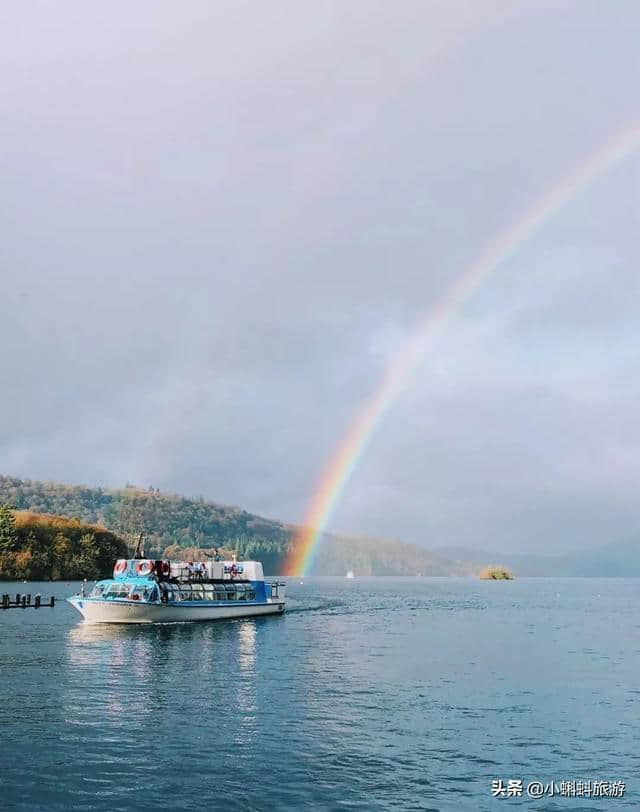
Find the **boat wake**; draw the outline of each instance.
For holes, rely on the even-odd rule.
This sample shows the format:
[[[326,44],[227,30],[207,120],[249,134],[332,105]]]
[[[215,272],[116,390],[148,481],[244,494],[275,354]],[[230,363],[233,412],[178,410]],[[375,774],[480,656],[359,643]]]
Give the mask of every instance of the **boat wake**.
[[[341,609],[346,605],[344,601],[340,600],[327,600],[316,603],[308,603],[298,602],[294,599],[290,599],[287,605],[286,614],[306,612],[317,612],[337,610]]]

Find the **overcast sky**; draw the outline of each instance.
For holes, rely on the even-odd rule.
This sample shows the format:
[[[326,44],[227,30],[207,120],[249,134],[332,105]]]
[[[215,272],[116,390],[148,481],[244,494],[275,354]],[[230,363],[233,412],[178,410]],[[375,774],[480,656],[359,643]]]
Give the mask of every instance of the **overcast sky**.
[[[606,142],[640,121],[640,5],[636,2],[514,2],[510,0],[356,2],[35,2],[4,5],[0,37],[0,342],[0,472],[26,477],[119,487],[127,481],[204,497],[289,521],[301,521],[316,484],[349,424],[428,311],[493,239]],[[342,496],[328,529],[418,542],[429,547],[452,544],[526,551],[576,549],[631,535],[640,529],[640,394],[639,155],[633,154],[589,185],[492,274],[426,350],[424,358],[379,426]]]

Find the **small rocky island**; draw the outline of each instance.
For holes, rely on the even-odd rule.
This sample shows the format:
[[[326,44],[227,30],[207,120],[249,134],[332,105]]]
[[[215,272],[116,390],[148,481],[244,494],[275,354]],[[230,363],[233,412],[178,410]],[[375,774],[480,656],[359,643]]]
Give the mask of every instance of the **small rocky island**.
[[[478,573],[478,578],[486,580],[513,580],[515,577],[511,570],[501,565],[488,565]]]

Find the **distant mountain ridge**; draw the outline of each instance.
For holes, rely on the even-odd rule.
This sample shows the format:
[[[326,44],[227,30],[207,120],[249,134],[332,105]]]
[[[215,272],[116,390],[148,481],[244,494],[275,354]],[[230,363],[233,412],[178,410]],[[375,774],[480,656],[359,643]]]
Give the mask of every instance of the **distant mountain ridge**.
[[[455,546],[445,546],[437,548],[436,552],[456,564],[462,562],[473,567],[481,566],[487,562],[505,565],[521,576],[613,577],[640,577],[640,535],[639,537],[613,542],[583,551],[557,555],[545,555],[495,552]]]

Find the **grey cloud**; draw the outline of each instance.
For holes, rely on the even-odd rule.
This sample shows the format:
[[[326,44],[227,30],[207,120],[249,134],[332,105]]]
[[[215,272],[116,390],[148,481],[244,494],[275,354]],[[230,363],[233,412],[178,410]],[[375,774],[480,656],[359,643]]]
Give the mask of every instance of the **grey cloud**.
[[[427,312],[486,245],[613,135],[637,121],[637,31],[640,13],[633,2],[610,9],[598,3],[511,3],[494,1],[471,3],[205,3],[21,4],[6,12],[0,51],[1,274],[2,278],[0,469],[17,475],[113,485],[132,480],[233,503],[285,520],[300,520],[316,483],[346,429]],[[521,548],[588,545],[634,529],[640,519],[633,497],[637,453],[638,157],[632,156],[578,196],[493,274],[443,330],[372,438],[330,524],[336,530],[433,543],[483,543]]]

